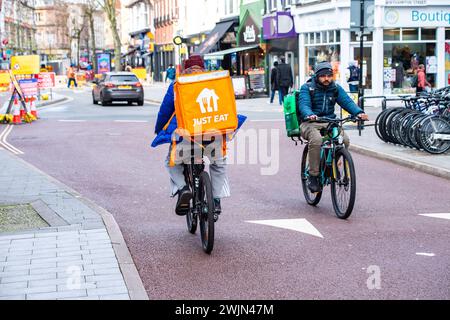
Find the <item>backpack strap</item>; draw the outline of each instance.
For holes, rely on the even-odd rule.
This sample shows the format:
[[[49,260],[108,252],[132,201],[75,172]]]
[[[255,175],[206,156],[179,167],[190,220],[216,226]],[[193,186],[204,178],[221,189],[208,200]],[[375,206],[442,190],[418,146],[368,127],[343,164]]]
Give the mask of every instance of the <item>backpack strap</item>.
[[[167,130],[168,127],[171,121],[175,115],[175,111],[171,116],[170,118],[163,128],[163,130]]]

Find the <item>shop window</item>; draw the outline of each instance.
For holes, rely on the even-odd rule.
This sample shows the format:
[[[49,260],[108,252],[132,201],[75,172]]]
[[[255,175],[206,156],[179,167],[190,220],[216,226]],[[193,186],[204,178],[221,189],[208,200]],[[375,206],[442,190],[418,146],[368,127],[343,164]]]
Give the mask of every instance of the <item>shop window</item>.
[[[403,29],[402,30],[402,41],[413,40],[419,40],[419,33],[417,28],[405,28]]]
[[[436,43],[413,43],[403,42],[401,43],[384,43],[384,91],[388,94],[415,94],[416,88],[412,87],[412,80],[420,64],[425,65],[427,80],[435,87],[437,67],[435,64],[436,58]]]
[[[340,31],[336,31],[335,42],[340,42]]]
[[[316,45],[317,43],[321,43],[320,34],[320,32],[316,32],[315,35],[315,41]]]
[[[307,47],[307,52],[306,50],[307,58],[307,66],[308,70],[307,72],[307,76],[311,76],[313,73],[314,67],[318,62],[327,61],[331,63],[335,72],[334,76],[339,77],[338,73],[340,61],[340,45],[324,45],[322,46]]]
[[[305,44],[309,44],[310,43],[309,40],[309,34],[305,34],[304,36],[304,40]]]
[[[400,39],[400,29],[384,29],[384,33],[383,37],[385,41],[390,41],[395,40],[399,41]]]
[[[322,31],[321,34],[321,39],[322,43],[328,43],[327,34],[327,32],[326,31]]]
[[[334,38],[335,38],[334,35],[334,31],[328,31],[328,38],[329,42],[333,43],[334,41],[335,43]]]
[[[421,28],[421,40],[436,40],[436,29]]]
[[[446,40],[450,40],[450,28],[446,28],[445,31],[445,38]]]

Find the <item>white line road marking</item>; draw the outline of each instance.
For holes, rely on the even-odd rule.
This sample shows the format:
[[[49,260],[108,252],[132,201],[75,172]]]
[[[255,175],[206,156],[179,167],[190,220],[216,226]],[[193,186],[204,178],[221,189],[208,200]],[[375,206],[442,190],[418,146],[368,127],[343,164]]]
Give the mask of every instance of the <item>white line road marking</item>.
[[[281,228],[292,230],[312,235],[318,237],[323,238],[320,232],[310,223],[305,219],[276,219],[274,220],[262,220],[246,221],[246,222],[265,225]]]
[[[19,154],[23,154],[25,153],[16,148],[10,144],[6,141],[7,136],[9,135],[12,130],[14,125],[8,125],[3,131],[0,135],[0,145],[4,147],[6,149],[14,154],[18,155]]]
[[[421,252],[417,252],[416,255],[425,256],[432,257],[436,255],[433,253],[427,253]]]
[[[450,213],[434,213],[432,214],[420,214],[418,215],[429,217],[445,219],[450,220]]]
[[[86,120],[57,120],[60,122],[86,122]]]

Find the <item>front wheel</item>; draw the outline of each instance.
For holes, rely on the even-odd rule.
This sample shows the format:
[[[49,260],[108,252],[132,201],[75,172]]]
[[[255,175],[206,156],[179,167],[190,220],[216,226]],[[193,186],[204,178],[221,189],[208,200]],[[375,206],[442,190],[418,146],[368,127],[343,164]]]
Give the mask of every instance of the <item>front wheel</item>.
[[[309,171],[309,164],[308,145],[306,145],[303,151],[301,166],[301,180],[303,192],[305,198],[308,204],[311,205],[316,206],[320,201],[322,195],[322,191],[316,193],[312,193],[309,189],[308,185]]]
[[[351,155],[345,148],[339,148],[336,152],[333,162],[333,178],[331,184],[331,194],[334,210],[339,219],[347,219],[351,214],[354,206],[356,195],[356,177],[354,165]]]
[[[209,177],[208,173],[203,171],[200,176],[200,192],[199,196],[200,200],[200,230],[203,250],[209,254],[213,250],[214,240],[214,207],[211,181]]]

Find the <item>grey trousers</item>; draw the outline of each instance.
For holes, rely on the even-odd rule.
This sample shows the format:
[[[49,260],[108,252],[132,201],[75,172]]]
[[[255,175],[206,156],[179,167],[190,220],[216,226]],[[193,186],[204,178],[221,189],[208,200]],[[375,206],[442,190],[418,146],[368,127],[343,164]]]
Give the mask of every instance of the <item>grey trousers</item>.
[[[221,142],[214,142],[209,144],[203,154],[210,160],[209,171],[211,180],[213,197],[216,198],[224,198],[230,196],[230,190],[228,178],[226,172],[226,158],[222,154],[222,146]],[[190,142],[183,144],[183,142],[177,145],[176,149],[175,164],[174,166],[170,166],[170,155],[172,150],[172,146],[170,146],[168,155],[165,161],[165,165],[170,177],[171,192],[172,198],[176,193],[177,191],[181,189],[186,185],[183,170],[183,163],[190,163],[191,159],[191,146]],[[196,144],[193,151],[201,155],[201,148]]]
[[[326,128],[328,124],[326,123],[304,122],[300,124],[301,133],[301,137],[308,141],[309,170],[310,175],[314,176],[318,176],[320,171],[320,151],[322,143],[322,137],[320,133],[320,128]],[[344,143],[345,147],[348,148],[350,144],[349,136],[342,130],[341,135],[343,135]]]

